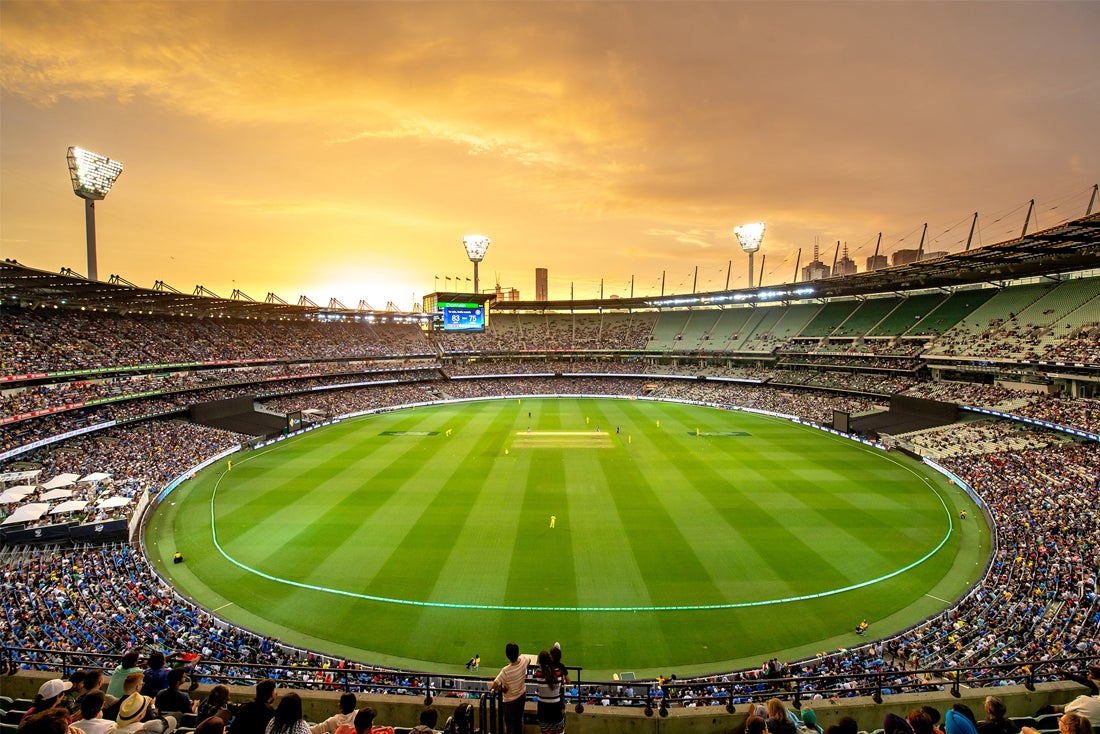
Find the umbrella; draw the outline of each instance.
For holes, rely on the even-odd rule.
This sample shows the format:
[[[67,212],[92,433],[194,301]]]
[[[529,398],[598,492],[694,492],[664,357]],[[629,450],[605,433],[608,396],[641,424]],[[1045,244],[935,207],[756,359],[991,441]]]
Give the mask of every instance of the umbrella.
[[[80,475],[71,473],[64,473],[55,477],[48,482],[42,485],[42,487],[48,490],[69,486],[75,483]]]
[[[19,486],[10,488],[0,494],[0,504],[4,504],[21,502],[27,496],[34,493],[36,487],[30,486]]]
[[[53,515],[60,514],[65,514],[83,510],[88,503],[86,500],[69,500],[58,505],[51,510],[50,510],[49,514]]]
[[[36,520],[46,513],[49,507],[49,503],[31,503],[18,507],[15,512],[4,520],[0,525],[6,525]]]

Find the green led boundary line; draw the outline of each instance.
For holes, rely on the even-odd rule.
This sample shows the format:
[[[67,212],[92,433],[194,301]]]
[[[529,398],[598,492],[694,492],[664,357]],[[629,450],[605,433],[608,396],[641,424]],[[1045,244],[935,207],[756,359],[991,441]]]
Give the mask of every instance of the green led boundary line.
[[[839,588],[816,593],[775,599],[717,604],[600,607],[530,606],[495,604],[468,604],[409,600],[365,594],[330,588],[286,579],[262,572],[238,561],[226,552],[218,541],[214,513],[214,501],[222,479],[229,471],[223,471],[216,481],[210,502],[212,539],[216,548],[225,559],[242,570],[271,581],[303,589],[377,602],[432,608],[509,611],[558,612],[636,612],[720,610],[765,606],[826,597],[866,587],[898,576],[918,566],[936,554],[946,543],[953,531],[952,515],[943,498],[926,477],[918,474],[911,468],[887,456],[887,460],[917,476],[930,487],[943,506],[948,520],[948,530],[937,546],[924,556],[904,567],[876,578]],[[255,454],[239,462],[243,462],[261,454]]]

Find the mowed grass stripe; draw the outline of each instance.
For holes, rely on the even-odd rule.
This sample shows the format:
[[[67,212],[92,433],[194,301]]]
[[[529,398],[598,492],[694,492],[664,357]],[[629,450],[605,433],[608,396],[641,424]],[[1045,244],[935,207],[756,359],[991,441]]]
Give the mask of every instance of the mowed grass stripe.
[[[723,537],[732,543],[735,534],[723,531],[721,525],[711,525],[714,534],[695,533],[691,528],[699,526],[699,518],[718,513],[724,519],[723,526],[740,528],[735,538],[758,552],[749,552],[752,561],[763,566],[738,564],[740,574],[722,573],[723,559],[710,554],[712,575],[726,580],[721,597],[715,597],[714,603],[725,601],[732,595],[731,603],[777,599],[801,594],[798,583],[806,578],[817,579],[822,585],[819,590],[835,588],[830,582],[837,578],[830,564],[786,525],[772,503],[784,492],[781,485],[768,480],[748,486],[743,482],[731,482],[736,495],[731,496],[732,502],[719,509],[713,503],[713,498],[721,496],[717,488],[726,486],[731,479],[714,468],[723,464],[721,446],[729,446],[730,441],[738,442],[737,447],[746,447],[743,437],[721,439],[694,435],[697,427],[701,432],[712,427],[706,419],[719,411],[698,411],[687,416],[691,421],[679,420],[662,442],[651,442],[652,450],[668,453],[667,470],[676,474],[663,477],[662,486],[677,488],[673,504],[686,507],[688,512],[679,513],[680,522],[694,541],[692,556],[706,558],[715,537]],[[698,486],[709,486],[711,499],[689,504],[683,496],[684,489]],[[787,573],[795,567],[806,575],[792,580]],[[681,462],[691,467],[691,478],[677,468]],[[759,568],[773,567],[775,574],[760,574]],[[740,554],[736,548],[729,548],[734,559]],[[756,497],[767,497],[767,502],[757,501]]]
[[[265,519],[274,497],[278,494],[291,497],[302,492],[304,486],[313,487],[313,480],[302,481],[321,466],[326,476],[335,476],[341,469],[340,442],[334,442],[327,446],[314,446],[313,436],[304,436],[290,446],[267,449],[262,453],[237,457],[235,468],[221,475],[215,500],[215,513],[219,541],[227,546],[240,539],[244,548],[255,545],[256,538],[248,535],[263,532],[257,525],[256,519]],[[354,448],[343,448],[348,455],[358,455]],[[272,469],[277,465],[280,469],[273,478]]]
[[[744,504],[744,494],[717,467],[727,462],[687,461],[682,459],[666,462],[666,472],[655,486],[656,494],[701,565],[706,571],[719,593],[711,603],[740,603],[762,599],[750,594],[745,581],[755,578],[764,560],[758,549],[748,541],[742,530],[743,518],[740,511]],[[699,439],[687,438],[682,446],[682,451],[690,455],[699,444]],[[685,465],[691,467],[690,474],[684,470]]]
[[[559,448],[515,445],[514,461],[524,468],[524,491],[512,500],[519,506],[522,519],[510,550],[513,560],[507,578],[503,580],[508,598],[521,606],[576,606],[576,584],[572,566],[572,552],[567,533],[549,528],[549,517],[563,514],[566,507],[565,466],[564,451]],[[590,449],[580,449],[570,454],[586,454]],[[560,426],[563,422],[560,412],[556,421]]]
[[[433,602],[472,604],[500,604],[505,596],[499,580],[488,573],[476,573],[494,561],[486,552],[483,537],[488,522],[492,522],[496,499],[489,493],[492,483],[503,481],[509,484],[521,481],[515,472],[515,463],[502,461],[500,442],[491,432],[484,433],[479,440],[470,440],[469,435],[477,436],[479,432],[472,427],[474,416],[468,411],[458,413],[448,421],[448,427],[454,426],[455,433],[443,447],[455,459],[460,459],[444,485],[444,491],[467,505],[451,515],[445,515],[438,520],[454,526],[448,541],[441,541],[441,547],[449,552],[441,563],[428,598]],[[498,419],[505,407],[500,404],[490,415],[493,420]],[[496,454],[491,460],[468,458],[483,454]],[[478,423],[486,419],[479,415]]]
[[[586,607],[606,607],[626,605],[650,606],[653,602],[645,582],[645,573],[631,547],[630,535],[608,490],[608,473],[615,474],[626,459],[624,449],[618,447],[610,451],[574,452],[565,466],[566,500],[567,512],[559,520],[557,531],[563,534],[570,542],[578,605]]]
[[[399,489],[389,496],[384,507],[394,530],[402,528],[406,531],[375,575],[371,588],[383,596],[420,601],[430,601],[437,575],[424,573],[424,569],[439,569],[445,565],[472,509],[469,497],[483,473],[479,469],[485,462],[480,457],[494,453],[500,441],[492,432],[465,431],[456,415],[447,421],[457,425],[457,435],[432,437],[429,443],[421,443],[410,461],[394,467],[395,475],[389,481]],[[493,402],[482,414],[500,415],[501,404]],[[445,603],[468,603],[468,597],[437,599]]]
[[[637,462],[623,461],[616,466],[616,481],[609,491],[616,506],[621,524],[630,529],[630,544],[638,566],[644,569],[649,596],[655,605],[679,605],[695,603],[716,603],[721,597],[713,578],[697,556],[695,546],[687,539],[660,498],[668,476],[652,468],[645,472]],[[681,453],[672,446],[650,442],[648,446],[643,442],[642,450],[674,460]],[[646,527],[658,529],[657,534],[638,533],[637,529]]]
[[[227,544],[240,538],[247,544],[257,538],[241,537],[242,533],[263,532],[262,526],[256,526],[257,511],[274,502],[286,507],[298,496],[331,493],[343,497],[350,483],[360,486],[374,474],[383,470],[393,454],[405,450],[399,447],[388,458],[385,452],[365,453],[353,422],[335,426],[332,435],[306,434],[285,445],[277,445],[254,455],[245,455],[238,460],[233,471],[225,473],[219,485],[217,499],[219,541]]]

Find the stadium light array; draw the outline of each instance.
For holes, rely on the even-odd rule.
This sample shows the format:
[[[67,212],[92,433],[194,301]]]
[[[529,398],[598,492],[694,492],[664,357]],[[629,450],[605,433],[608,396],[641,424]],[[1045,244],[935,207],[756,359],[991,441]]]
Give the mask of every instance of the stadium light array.
[[[473,289],[475,293],[479,293],[478,270],[478,265],[483,259],[490,244],[490,238],[483,235],[467,235],[463,237],[463,243],[468,256],[474,267]]]
[[[70,146],[67,153],[67,160],[74,193],[85,201],[88,271],[87,276],[89,280],[97,280],[95,221],[94,202],[105,198],[124,168],[120,162],[75,146]]]
[[[748,276],[748,286],[753,288],[753,254],[760,249],[764,235],[766,226],[764,221],[736,226],[733,231],[743,251],[749,254]]]

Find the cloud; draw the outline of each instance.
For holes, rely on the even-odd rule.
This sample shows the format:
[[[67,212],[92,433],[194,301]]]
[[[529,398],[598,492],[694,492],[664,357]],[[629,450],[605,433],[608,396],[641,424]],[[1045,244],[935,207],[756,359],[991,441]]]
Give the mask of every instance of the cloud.
[[[519,281],[536,256],[576,275],[631,269],[633,257],[677,267],[688,259],[726,258],[732,224],[767,220],[769,264],[820,239],[865,242],[883,230],[891,242],[927,222],[937,233],[977,209],[983,227],[1032,197],[1056,197],[1094,184],[1100,146],[1093,130],[1100,115],[1100,51],[1090,33],[1100,22],[1100,3],[757,3],[201,2],[52,3],[5,0],[0,35],[5,232],[33,243],[59,220],[47,195],[15,184],[21,172],[48,165],[28,156],[78,131],[128,163],[122,185],[109,203],[117,221],[133,205],[133,252],[154,237],[158,250],[187,252],[195,240],[227,257],[261,242],[274,269],[285,255],[289,279],[302,252],[340,259],[351,243],[372,242],[377,257],[397,251],[427,262],[450,257],[454,233],[476,226],[494,235],[493,268],[508,261],[504,281]],[[191,207],[183,210],[153,194],[168,179]],[[81,235],[76,217],[71,232],[48,233],[61,246]]]
[[[415,122],[407,121],[395,128],[366,130],[330,142],[337,144],[346,144],[366,140],[400,141],[405,140],[426,140],[450,143],[464,148],[469,155],[493,155],[512,160],[524,166],[560,167],[565,163],[554,153],[530,144],[493,136],[485,136],[453,129],[443,123],[423,120]]]
[[[686,230],[664,229],[651,228],[645,231],[644,234],[674,241],[679,243],[693,245],[701,249],[707,249],[714,246],[713,240],[723,235],[721,231],[695,228]]]

